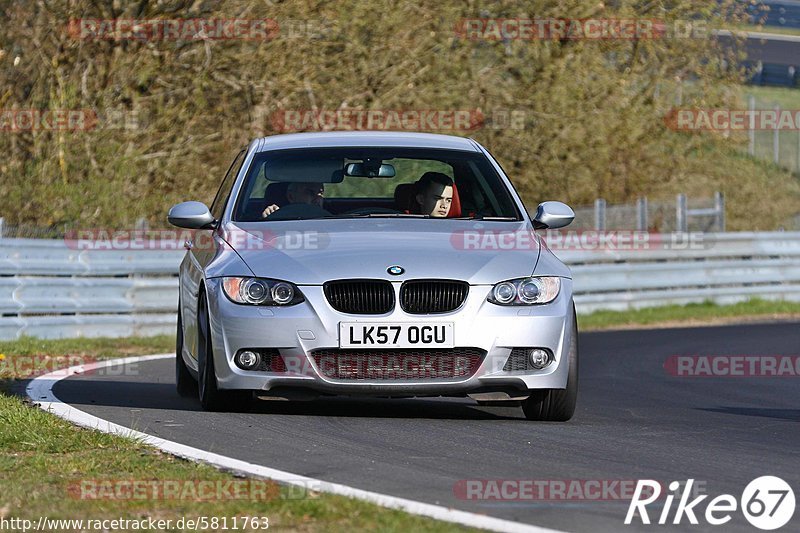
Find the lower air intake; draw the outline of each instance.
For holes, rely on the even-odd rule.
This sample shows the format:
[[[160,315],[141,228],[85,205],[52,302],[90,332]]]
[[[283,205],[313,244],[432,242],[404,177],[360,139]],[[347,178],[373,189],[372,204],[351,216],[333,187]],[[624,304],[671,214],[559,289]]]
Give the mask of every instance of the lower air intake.
[[[476,348],[453,348],[449,349],[406,350],[355,350],[331,349],[315,350],[311,354],[322,376],[332,379],[343,380],[401,380],[467,379],[476,372],[486,354],[484,350]]]

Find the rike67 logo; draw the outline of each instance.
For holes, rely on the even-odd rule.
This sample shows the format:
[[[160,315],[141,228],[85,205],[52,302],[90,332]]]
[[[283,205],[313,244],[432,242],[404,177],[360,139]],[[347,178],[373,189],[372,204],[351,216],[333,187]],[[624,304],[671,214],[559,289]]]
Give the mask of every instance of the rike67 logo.
[[[739,500],[734,496],[729,494],[718,495],[706,503],[704,514],[700,512],[700,504],[709,496],[704,494],[691,499],[694,479],[688,479],[685,484],[674,480],[668,487],[670,492],[666,497],[656,523],[662,526],[669,523],[676,525],[681,524],[684,519],[694,526],[699,524],[698,515],[705,519],[706,523],[715,526],[723,525],[731,521],[733,513],[740,509],[746,520],[753,526],[761,530],[775,530],[787,524],[794,514],[795,508],[795,496],[791,486],[782,479],[774,476],[762,476],[751,481],[745,488]],[[651,524],[651,519],[648,513],[647,506],[657,501],[662,495],[662,484],[653,480],[638,480],[624,523],[629,526],[636,517],[643,524]],[[679,500],[670,521],[674,499]],[[682,493],[678,493],[683,486]]]

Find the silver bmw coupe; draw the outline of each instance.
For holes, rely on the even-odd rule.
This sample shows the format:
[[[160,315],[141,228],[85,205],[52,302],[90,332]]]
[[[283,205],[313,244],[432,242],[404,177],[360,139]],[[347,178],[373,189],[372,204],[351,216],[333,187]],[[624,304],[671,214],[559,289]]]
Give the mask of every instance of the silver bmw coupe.
[[[198,396],[205,410],[241,409],[255,398],[304,399],[330,395],[394,397],[440,396],[469,397],[483,404],[521,405],[527,419],[565,421],[572,417],[576,404],[578,369],[577,331],[570,270],[551,253],[535,230],[567,226],[574,218],[573,210],[560,202],[543,202],[531,218],[502,168],[483,146],[471,139],[433,134],[370,132],[283,134],[255,140],[233,160],[210,207],[194,200],[173,206],[168,216],[170,224],[191,230],[179,275],[176,375],[178,393]]]

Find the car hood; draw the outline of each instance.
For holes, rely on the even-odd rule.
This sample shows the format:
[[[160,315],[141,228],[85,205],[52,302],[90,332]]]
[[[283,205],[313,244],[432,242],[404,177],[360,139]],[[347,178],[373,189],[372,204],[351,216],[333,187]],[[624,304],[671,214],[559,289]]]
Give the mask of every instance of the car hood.
[[[540,249],[539,240],[528,223],[518,222],[367,218],[369,219],[314,220],[256,223],[228,223],[221,232],[224,239],[239,255],[256,276],[285,280],[301,285],[318,285],[331,280],[361,278],[401,281],[406,279],[439,278],[462,280],[474,285],[495,283],[502,280],[531,275],[537,265]],[[389,275],[387,268],[397,265],[405,271],[400,275]]]

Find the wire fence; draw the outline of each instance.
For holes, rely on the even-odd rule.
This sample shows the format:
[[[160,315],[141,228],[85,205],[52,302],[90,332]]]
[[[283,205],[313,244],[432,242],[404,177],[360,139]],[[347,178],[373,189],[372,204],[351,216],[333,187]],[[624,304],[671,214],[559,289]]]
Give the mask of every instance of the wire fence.
[[[689,198],[683,194],[678,194],[673,202],[661,201],[653,202],[644,197],[639,198],[635,204],[620,204],[610,205],[603,199],[597,199],[592,206],[581,206],[574,209],[576,215],[575,222],[569,227],[578,230],[634,230],[658,232],[726,232],[724,196],[717,191],[712,198]]]
[[[770,161],[775,164],[794,172],[800,173],[800,128],[791,128],[783,129],[777,126],[769,129],[749,128],[748,133],[748,154],[754,157]],[[776,116],[781,116],[781,111],[788,111],[794,115],[799,111],[795,109],[785,110],[780,104],[752,95],[748,95],[748,111],[752,113],[757,110],[773,110]]]

